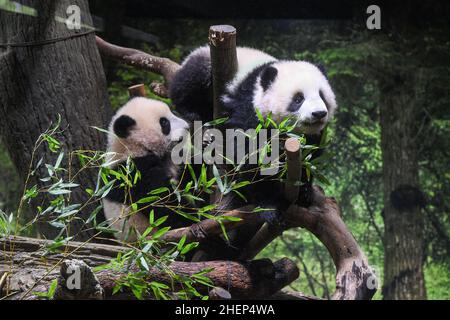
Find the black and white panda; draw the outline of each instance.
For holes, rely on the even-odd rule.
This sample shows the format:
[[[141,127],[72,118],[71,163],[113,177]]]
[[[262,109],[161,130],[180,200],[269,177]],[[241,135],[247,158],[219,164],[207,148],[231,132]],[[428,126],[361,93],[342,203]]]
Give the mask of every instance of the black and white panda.
[[[270,113],[275,121],[290,116],[296,120],[296,132],[306,134],[307,144],[319,144],[322,130],[332,117],[337,107],[334,93],[322,68],[305,61],[279,60],[259,50],[243,47],[237,47],[238,69],[234,78],[228,85],[222,99],[226,113],[229,118],[226,128],[238,128],[244,130],[255,128],[259,123],[256,107],[264,117]],[[213,119],[212,96],[212,86],[210,52],[208,45],[195,49],[183,62],[181,69],[175,76],[170,87],[169,94],[178,111],[190,118],[206,122]]]
[[[289,115],[295,116],[298,120],[297,126],[300,131],[309,135],[318,135],[332,116],[337,106],[334,93],[322,68],[305,61],[279,60],[259,50],[245,47],[237,47],[238,69],[236,74],[232,81],[228,84],[226,92],[222,98],[227,112],[230,119],[229,126],[244,129],[256,127],[258,120],[254,109],[258,108],[264,116],[271,112],[275,119],[285,117]],[[206,122],[212,120],[212,83],[210,53],[208,45],[195,49],[183,62],[181,69],[176,74],[170,85],[169,94],[178,111],[195,119]]]
[[[278,121],[288,116],[296,120],[296,133],[305,133],[308,144],[319,144],[322,130],[332,117],[337,107],[334,93],[328,81],[323,69],[311,63],[304,61],[279,60],[259,50],[243,47],[237,47],[238,69],[236,75],[228,85],[222,99],[228,120],[225,127],[245,130],[258,127],[259,121],[256,110],[257,108],[264,117],[270,113],[273,120]],[[213,119],[212,83],[210,51],[208,45],[195,49],[183,62],[182,66],[173,79],[169,89],[169,94],[178,111],[193,120],[209,121]],[[283,191],[282,184],[271,181],[263,181],[258,184],[249,186],[247,194],[252,202],[263,207],[272,207],[275,211],[266,213],[266,221],[277,218],[281,209],[279,204],[287,204],[283,199]],[[308,180],[303,173],[301,192],[297,203],[303,206],[310,206],[312,199],[312,179]],[[236,233],[233,241],[236,246],[235,254],[239,253],[239,245],[248,241],[247,237],[254,234],[253,230],[244,229]],[[243,205],[234,197],[233,201],[224,205],[234,207]]]
[[[112,228],[118,231],[115,235],[117,239],[132,241],[136,238],[130,231],[134,228],[141,233],[150,225],[148,215],[151,209],[154,209],[155,219],[162,216],[169,215],[166,224],[175,228],[184,226],[193,223],[163,207],[151,207],[138,213],[130,214],[130,204],[145,197],[149,191],[162,187],[170,187],[171,180],[178,181],[181,166],[172,162],[171,153],[173,146],[181,140],[188,130],[188,122],[174,115],[166,104],[162,102],[141,97],[135,97],[119,109],[113,118],[109,126],[107,156],[107,162],[111,168],[116,168],[127,161],[129,157],[133,160],[136,168],[142,176],[127,194],[124,187],[115,186],[103,200],[104,212],[107,220]]]

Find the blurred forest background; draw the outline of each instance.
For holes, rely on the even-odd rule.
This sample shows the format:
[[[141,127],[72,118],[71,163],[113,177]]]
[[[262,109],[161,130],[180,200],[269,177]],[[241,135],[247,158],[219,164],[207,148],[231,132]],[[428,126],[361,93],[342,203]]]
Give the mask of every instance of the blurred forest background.
[[[450,299],[450,175],[448,163],[450,146],[450,91],[450,45],[447,33],[448,24],[409,24],[408,9],[404,13],[405,20],[383,20],[383,27],[390,31],[368,31],[363,21],[343,20],[270,20],[228,19],[214,20],[131,18],[121,14],[120,6],[110,6],[95,2],[91,6],[91,14],[103,18],[103,37],[110,42],[136,48],[180,62],[193,49],[206,43],[209,25],[229,23],[238,29],[238,45],[256,47],[280,59],[302,59],[324,64],[338,100],[338,112],[330,127],[332,134],[331,150],[334,154],[325,172],[330,185],[323,185],[327,194],[336,197],[342,209],[343,217],[380,278],[380,289],[374,298],[381,299],[384,293],[388,295],[392,279],[386,280],[386,263],[391,269],[402,260],[389,252],[396,245],[405,246],[404,255],[411,255],[419,269],[411,271],[424,276],[427,299]],[[288,256],[296,261],[302,273],[293,286],[296,290],[327,298],[333,292],[335,277],[334,266],[325,248],[308,232],[301,230],[290,230],[268,247],[260,256],[274,258]],[[109,100],[115,109],[128,100],[127,87],[138,83],[148,84],[161,77],[109,61],[103,61],[108,83]],[[6,212],[15,210],[21,191],[19,179],[5,149],[0,144],[0,208]],[[389,174],[406,166],[397,160],[405,157],[410,161],[406,181],[414,187],[411,198],[416,205],[395,211],[388,207],[391,197]],[[426,297],[420,292],[414,296]]]

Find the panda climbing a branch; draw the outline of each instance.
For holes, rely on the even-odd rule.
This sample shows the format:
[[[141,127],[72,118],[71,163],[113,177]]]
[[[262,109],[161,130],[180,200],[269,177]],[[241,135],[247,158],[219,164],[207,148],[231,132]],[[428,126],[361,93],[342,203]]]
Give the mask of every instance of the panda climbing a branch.
[[[270,114],[273,120],[280,122],[288,116],[295,120],[294,132],[304,134],[306,138],[307,144],[319,144],[322,131],[333,115],[337,107],[334,93],[328,81],[323,68],[305,61],[278,60],[264,52],[251,48],[237,47],[238,69],[236,75],[228,85],[222,99],[228,120],[225,127],[246,130],[252,128],[256,128],[260,122],[257,115],[257,108],[264,117]],[[180,70],[175,74],[169,89],[169,95],[176,108],[183,116],[192,120],[199,120],[206,122],[213,120],[212,84],[210,50],[208,46],[203,46],[193,51],[183,62]],[[304,183],[299,201],[300,205],[309,206],[311,201],[308,195],[312,179],[303,174],[302,182]],[[313,158],[320,156],[320,150],[313,153]]]
[[[322,132],[337,108],[335,96],[323,69],[311,63],[304,61],[279,60],[259,50],[243,47],[237,47],[238,70],[233,79],[228,83],[225,94],[221,97],[228,120],[224,128],[245,130],[257,128],[261,120],[259,116],[270,117],[276,122],[280,123],[286,118],[294,119],[293,133],[305,135],[307,145],[318,145],[321,141]],[[185,118],[205,122],[213,120],[212,76],[210,50],[207,45],[195,50],[185,58],[180,69],[175,75],[170,84],[169,95],[176,108]],[[239,197],[234,196],[222,197],[219,205],[222,210],[232,209],[251,203],[266,209],[261,214],[266,222],[279,228],[282,223],[282,214],[290,204],[284,199],[283,184],[280,179],[263,178],[254,174],[255,165],[246,165],[241,171],[248,173],[236,176],[238,181],[251,181]],[[230,258],[236,257],[243,246],[250,240],[258,226],[243,227],[229,235],[231,252],[225,254]],[[312,177],[304,171],[296,204],[306,207],[310,206],[313,200]],[[319,156],[322,151],[319,149],[312,152],[310,161]]]

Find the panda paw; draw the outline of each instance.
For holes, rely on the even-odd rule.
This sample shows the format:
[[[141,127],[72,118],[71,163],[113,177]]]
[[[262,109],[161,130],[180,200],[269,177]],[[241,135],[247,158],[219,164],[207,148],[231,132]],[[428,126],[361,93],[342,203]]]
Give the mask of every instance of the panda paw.
[[[305,183],[299,187],[299,195],[297,199],[296,203],[298,206],[307,207],[311,206],[313,201],[313,197],[314,193],[312,185],[309,183]]]

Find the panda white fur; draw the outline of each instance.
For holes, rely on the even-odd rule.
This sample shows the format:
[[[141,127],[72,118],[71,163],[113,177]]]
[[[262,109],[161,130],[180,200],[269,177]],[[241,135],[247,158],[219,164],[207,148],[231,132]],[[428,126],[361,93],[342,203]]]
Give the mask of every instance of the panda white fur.
[[[105,216],[112,228],[118,231],[115,235],[117,239],[131,241],[135,239],[134,234],[129,232],[134,228],[141,233],[149,226],[148,215],[151,209],[155,210],[155,219],[161,216],[170,215],[166,223],[171,226],[176,227],[187,225],[189,221],[182,221],[182,217],[174,214],[165,208],[158,207],[148,209],[132,214],[129,205],[146,196],[148,192],[160,187],[169,187],[171,179],[178,180],[180,167],[171,161],[171,151],[174,144],[179,142],[188,129],[188,122],[174,115],[165,103],[158,101],[140,97],[135,97],[118,110],[109,125],[108,144],[108,156],[107,163],[112,163],[109,167],[116,168],[131,157],[142,178],[131,188],[129,195],[125,195],[125,189],[118,186],[114,187],[103,200]]]

